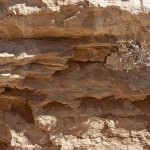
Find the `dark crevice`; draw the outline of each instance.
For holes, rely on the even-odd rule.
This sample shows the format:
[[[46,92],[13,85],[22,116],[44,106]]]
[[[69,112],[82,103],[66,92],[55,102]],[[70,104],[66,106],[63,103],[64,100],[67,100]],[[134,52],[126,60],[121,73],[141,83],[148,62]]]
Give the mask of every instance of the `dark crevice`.
[[[40,100],[44,100],[46,97],[46,95],[41,93],[36,92],[36,90],[31,90],[26,88],[24,89],[20,89],[8,87],[4,87],[5,89],[4,93],[3,91],[1,95],[4,96],[13,97],[20,98],[21,101],[21,99],[26,100],[36,100],[37,98],[37,101],[40,97]]]
[[[30,123],[34,123],[34,120],[31,107],[28,101],[32,99],[33,100],[40,98],[40,97],[42,95],[34,95],[34,91],[26,89],[15,89],[8,87],[6,87],[5,90],[6,91],[2,93],[0,99],[1,102],[0,109],[4,111],[9,111],[15,115],[16,114],[20,114],[20,115],[26,122]],[[41,98],[45,98],[46,97],[41,97]]]
[[[52,112],[50,111],[60,112],[65,110],[70,111],[73,109],[70,107],[66,104],[65,104],[58,102],[52,101],[54,102],[51,102],[43,106],[43,108],[45,111],[45,113]]]

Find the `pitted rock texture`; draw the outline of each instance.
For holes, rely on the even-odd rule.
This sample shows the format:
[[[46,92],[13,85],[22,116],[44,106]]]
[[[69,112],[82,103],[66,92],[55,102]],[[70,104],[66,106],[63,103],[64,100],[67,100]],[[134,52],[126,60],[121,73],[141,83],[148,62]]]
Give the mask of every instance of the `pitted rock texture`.
[[[0,0],[0,150],[150,150],[150,47],[150,2],[147,0],[31,0]]]

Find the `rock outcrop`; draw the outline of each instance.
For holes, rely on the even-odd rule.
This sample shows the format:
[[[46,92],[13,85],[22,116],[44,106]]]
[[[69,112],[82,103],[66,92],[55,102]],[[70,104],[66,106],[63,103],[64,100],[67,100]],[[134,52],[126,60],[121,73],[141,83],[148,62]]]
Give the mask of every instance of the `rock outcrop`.
[[[150,150],[150,49],[150,4],[149,0],[0,0],[0,119],[0,150]]]

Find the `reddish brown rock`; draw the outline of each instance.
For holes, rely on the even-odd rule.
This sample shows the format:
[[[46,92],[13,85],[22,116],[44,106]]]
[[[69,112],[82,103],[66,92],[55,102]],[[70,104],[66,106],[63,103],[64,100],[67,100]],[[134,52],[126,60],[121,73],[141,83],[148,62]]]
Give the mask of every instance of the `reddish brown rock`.
[[[104,150],[150,150],[150,72],[149,68],[150,64],[150,3],[146,0],[127,1],[121,0],[69,0],[35,0],[31,1],[27,0],[20,1],[14,0],[1,0],[0,3],[0,150]]]

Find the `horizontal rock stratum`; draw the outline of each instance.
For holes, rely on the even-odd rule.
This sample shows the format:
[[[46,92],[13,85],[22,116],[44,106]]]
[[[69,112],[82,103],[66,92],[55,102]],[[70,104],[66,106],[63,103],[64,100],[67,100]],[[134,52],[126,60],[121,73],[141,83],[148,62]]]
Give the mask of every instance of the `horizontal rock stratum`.
[[[0,150],[150,150],[150,0],[0,0]]]

